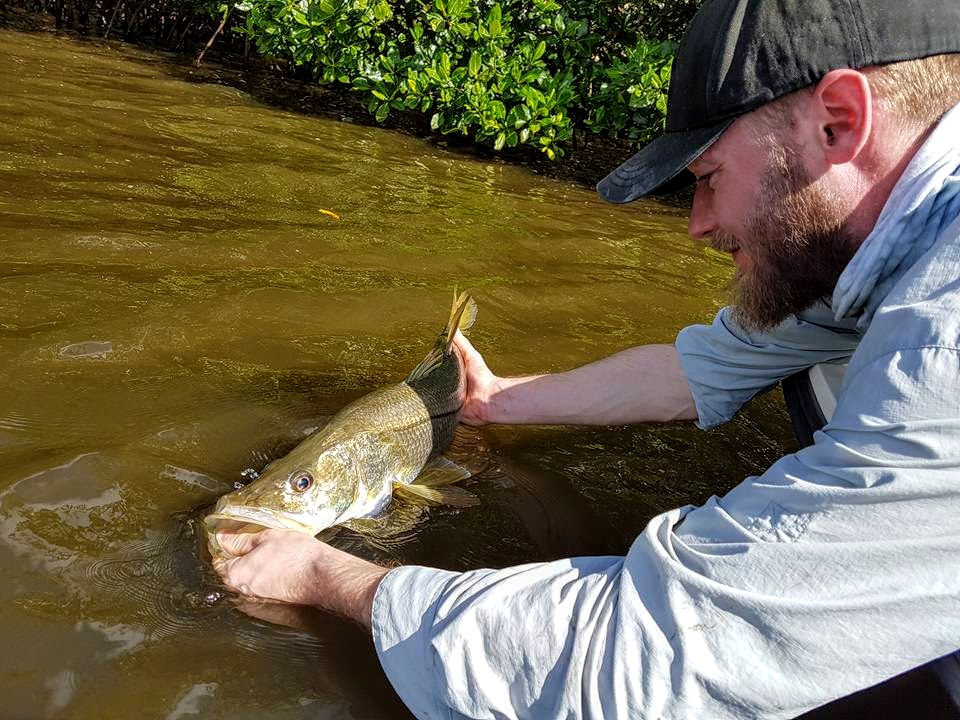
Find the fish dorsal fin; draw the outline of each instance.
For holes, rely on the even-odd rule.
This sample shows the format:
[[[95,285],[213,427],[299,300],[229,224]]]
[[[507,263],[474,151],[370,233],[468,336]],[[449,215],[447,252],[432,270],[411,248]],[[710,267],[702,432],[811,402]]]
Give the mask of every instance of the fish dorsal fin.
[[[406,378],[406,382],[411,382],[422,378],[434,370],[442,363],[444,356],[448,355],[457,330],[468,330],[473,324],[477,315],[477,304],[467,292],[458,294],[454,290],[454,300],[448,322],[435,345],[426,356],[413,370]]]
[[[406,379],[406,382],[412,382],[426,376],[441,364],[444,356],[443,348],[437,344],[426,356],[411,372]]]

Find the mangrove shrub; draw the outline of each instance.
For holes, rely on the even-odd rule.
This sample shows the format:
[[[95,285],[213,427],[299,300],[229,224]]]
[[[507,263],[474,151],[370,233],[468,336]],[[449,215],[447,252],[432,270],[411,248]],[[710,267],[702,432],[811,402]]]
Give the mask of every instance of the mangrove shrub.
[[[363,94],[378,122],[397,110],[426,113],[434,131],[464,134],[498,149],[520,145],[538,146],[551,159],[562,155],[562,145],[579,128],[644,142],[662,129],[674,42],[652,38],[643,33],[652,29],[672,38],[680,19],[672,20],[669,31],[659,22],[658,3],[650,2],[626,6],[605,2],[568,2],[562,6],[554,0],[247,0],[235,6],[246,13],[243,29],[264,55],[286,60],[305,69],[321,84],[339,83]],[[697,6],[693,1],[672,4],[687,9],[676,17],[686,20]]]

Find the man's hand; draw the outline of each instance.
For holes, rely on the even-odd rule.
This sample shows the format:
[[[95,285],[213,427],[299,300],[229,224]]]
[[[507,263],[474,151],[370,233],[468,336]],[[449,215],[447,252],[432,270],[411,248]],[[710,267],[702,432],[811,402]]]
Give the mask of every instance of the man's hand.
[[[388,570],[336,549],[305,534],[294,531],[271,529],[256,533],[218,533],[217,540],[223,550],[232,557],[214,558],[214,566],[228,587],[244,595],[275,601],[313,606],[342,615],[370,629],[373,600],[377,587]]]
[[[499,390],[500,379],[491,372],[480,354],[458,330],[454,339],[454,344],[462,360],[466,381],[466,392],[461,420],[467,425],[481,425],[492,422],[492,400]]]

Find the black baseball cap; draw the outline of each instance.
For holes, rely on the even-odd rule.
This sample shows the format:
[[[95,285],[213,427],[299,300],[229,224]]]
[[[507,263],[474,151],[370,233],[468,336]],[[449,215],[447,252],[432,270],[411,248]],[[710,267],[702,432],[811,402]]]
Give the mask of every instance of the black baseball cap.
[[[706,150],[740,116],[786,94],[814,84],[831,70],[844,67],[858,68],[960,51],[960,0],[707,0],[700,8],[684,34],[675,55],[669,92],[665,133],[614,170],[596,186],[600,195],[610,202],[625,203],[644,196],[672,192],[692,183],[693,177],[685,167]]]

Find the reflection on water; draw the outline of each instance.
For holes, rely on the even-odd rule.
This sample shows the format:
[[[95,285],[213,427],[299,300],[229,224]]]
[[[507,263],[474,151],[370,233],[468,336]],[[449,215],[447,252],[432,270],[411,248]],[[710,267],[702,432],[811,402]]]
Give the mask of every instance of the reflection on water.
[[[0,638],[9,650],[0,657],[0,718],[409,717],[384,680],[369,640],[358,629],[316,611],[235,604],[210,573],[196,519],[250,467],[258,469],[285,452],[356,396],[404,377],[423,355],[445,313],[452,285],[474,291],[481,315],[472,337],[496,371],[512,374],[568,368],[636,343],[671,341],[681,325],[710,318],[722,300],[728,265],[685,239],[683,213],[655,204],[604,206],[591,191],[505,166],[456,157],[415,139],[271,109],[230,87],[186,83],[157,56],[48,37],[0,33],[0,374]],[[788,443],[780,400],[767,396],[727,429],[706,433],[679,424],[660,428],[492,428],[464,430],[452,452],[478,472],[466,485],[483,503],[470,509],[394,507],[377,527],[339,530],[331,542],[374,560],[462,569],[624,550],[653,513],[708,497],[767,465]]]

